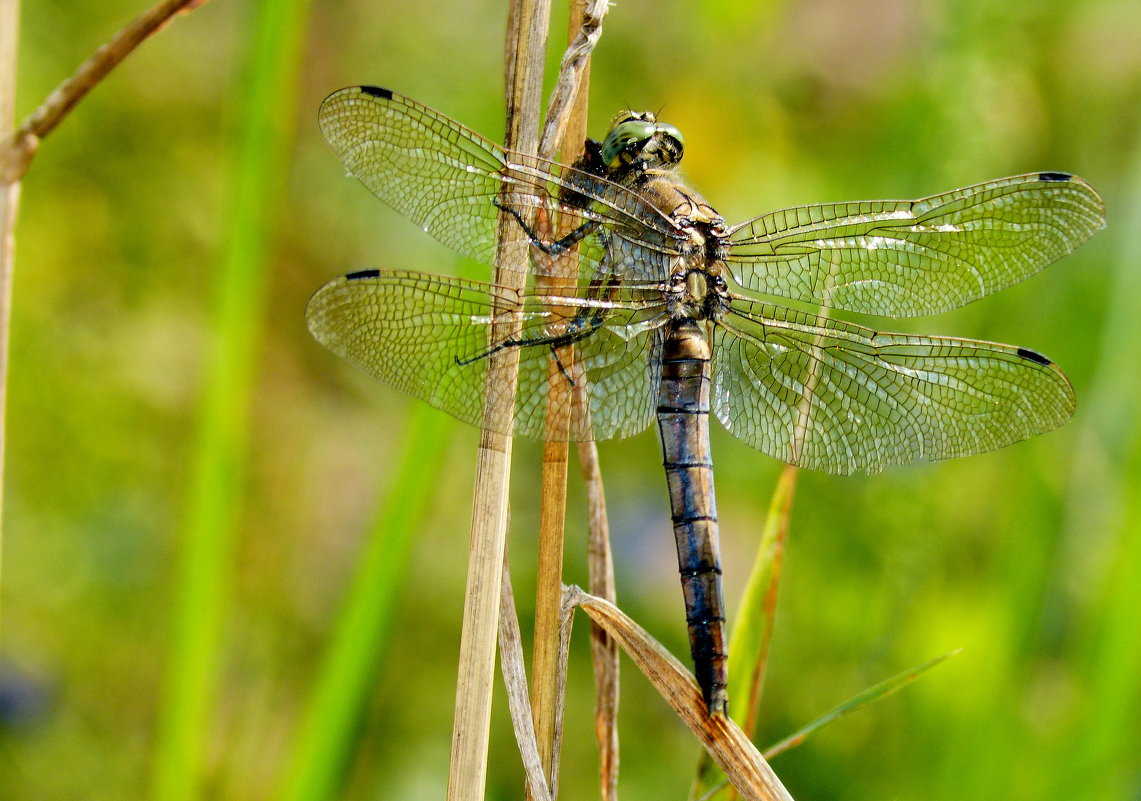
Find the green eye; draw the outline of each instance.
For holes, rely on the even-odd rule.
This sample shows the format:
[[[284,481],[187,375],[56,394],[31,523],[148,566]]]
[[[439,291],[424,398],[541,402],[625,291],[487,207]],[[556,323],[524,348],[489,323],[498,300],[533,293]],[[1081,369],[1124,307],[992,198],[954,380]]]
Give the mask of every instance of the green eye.
[[[682,134],[678,128],[669,124],[664,123],[660,123],[655,126],[657,130],[676,140],[679,146],[679,152],[684,149],[684,139]]]
[[[650,138],[659,127],[656,123],[640,120],[630,120],[614,127],[605,139],[602,149],[602,156],[605,163],[612,166],[622,152],[628,148],[631,143],[644,141]]]
[[[612,168],[616,166],[623,155],[639,149],[652,138],[657,137],[662,141],[669,140],[676,142],[675,155],[668,160],[672,163],[678,160],[684,148],[684,140],[680,131],[674,126],[654,121],[652,117],[646,119],[637,117],[624,119],[620,117],[618,122],[609,133],[602,146],[602,156],[606,164]]]

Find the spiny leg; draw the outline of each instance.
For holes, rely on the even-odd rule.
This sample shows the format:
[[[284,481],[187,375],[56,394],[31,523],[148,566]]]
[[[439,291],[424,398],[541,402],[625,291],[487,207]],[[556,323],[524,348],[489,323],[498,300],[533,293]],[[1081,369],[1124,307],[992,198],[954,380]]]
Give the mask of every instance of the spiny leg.
[[[465,358],[455,357],[456,364],[466,366],[489,356],[508,347],[529,347],[543,345],[549,345],[552,350],[578,342],[592,335],[601,325],[603,319],[601,315],[594,314],[589,316],[579,315],[572,319],[566,332],[560,334],[518,339],[508,339],[494,345],[474,356]],[[560,362],[560,370],[565,372]]]
[[[552,242],[542,239],[527,223],[517,209],[504,203],[497,197],[492,200],[496,207],[512,215],[516,220],[527,237],[530,244],[545,254],[556,257],[564,254],[587,236],[599,229],[601,223],[596,220],[588,220],[561,238]]]

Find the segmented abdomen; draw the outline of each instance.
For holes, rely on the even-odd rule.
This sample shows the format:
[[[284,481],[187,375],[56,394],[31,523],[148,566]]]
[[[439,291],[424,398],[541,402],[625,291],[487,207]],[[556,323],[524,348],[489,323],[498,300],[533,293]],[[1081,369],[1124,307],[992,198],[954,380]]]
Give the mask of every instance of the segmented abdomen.
[[[663,349],[657,412],[685,605],[691,650],[696,675],[710,713],[724,713],[727,701],[726,651],[717,519],[711,458],[709,449],[710,347],[698,324],[692,320],[671,321]]]

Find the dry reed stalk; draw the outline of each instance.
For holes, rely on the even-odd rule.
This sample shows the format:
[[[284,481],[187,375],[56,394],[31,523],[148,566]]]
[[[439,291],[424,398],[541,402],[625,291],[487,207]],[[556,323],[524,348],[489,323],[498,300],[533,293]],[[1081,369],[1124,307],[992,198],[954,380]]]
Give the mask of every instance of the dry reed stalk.
[[[618,756],[617,716],[618,702],[618,646],[604,629],[591,623],[592,670],[595,678],[595,728],[599,749],[600,797],[602,801],[614,801],[617,797]],[[591,593],[612,603],[616,601],[613,566],[602,476],[595,442],[578,442],[580,472],[586,489],[588,517],[588,580]],[[601,24],[609,8],[607,0],[591,0],[589,6],[582,0],[572,3],[572,22],[582,15],[577,37],[569,46],[564,66],[574,58],[581,67],[581,86],[589,87],[589,55],[601,34]],[[570,154],[568,144],[586,140],[587,118],[588,97],[584,91],[573,97],[574,108],[562,148],[564,157]],[[585,377],[575,383],[576,404],[587,406]],[[549,126],[562,96],[557,87],[552,99]],[[571,615],[564,615],[564,638],[569,641]]]
[[[101,47],[68,79],[61,83],[19,127],[0,138],[0,509],[3,508],[3,471],[6,437],[5,428],[12,285],[15,249],[14,232],[17,218],[21,183],[42,139],[58,125],[85,95],[138,46],[167,23],[174,14],[191,10],[207,0],[162,0],[142,14]],[[6,128],[14,117],[18,34],[19,30],[19,0],[0,0],[0,125]]]
[[[559,347],[549,366],[548,398],[541,482],[540,522],[531,701],[539,749],[552,796],[557,791],[562,698],[565,692],[565,668],[560,669],[560,630],[568,455],[568,438],[572,397],[561,365],[574,365],[574,347]],[[588,15],[584,0],[572,0],[568,24],[568,48],[563,57],[539,147],[539,156],[552,160],[558,151],[565,162],[576,159],[586,138],[589,55],[600,34],[601,14],[605,14],[605,5],[595,1],[594,15]],[[575,251],[556,259],[538,280],[536,285],[558,291],[575,288],[578,266]],[[578,220],[574,218],[559,218],[549,235],[555,240],[569,233]],[[550,227],[550,220],[540,220],[540,231]],[[560,309],[569,316],[574,310]]]
[[[499,626],[499,646],[501,658],[501,668],[507,695],[509,711],[525,772],[528,797],[537,801],[551,801],[553,792],[547,788],[554,782],[548,782],[536,734],[531,708],[528,703],[527,683],[521,633],[509,573],[509,561],[505,554],[502,577]]]
[[[511,438],[493,432],[507,430],[512,409],[485,402],[485,418],[477,459],[469,560],[456,692],[456,700],[447,797],[448,801],[478,801],[484,797],[495,655],[507,526]],[[531,155],[537,151],[543,57],[549,10],[547,0],[513,0],[510,8],[506,50],[507,108],[505,147]],[[504,286],[521,290],[525,274],[517,265],[526,264],[528,245],[518,228],[503,213],[500,218],[495,282]],[[488,374],[507,384],[507,398],[514,395],[519,355],[517,349],[506,348],[491,354]],[[508,339],[521,327],[518,309],[496,309],[497,317],[503,321],[492,330],[492,337]],[[503,394],[503,385],[492,389]]]
[[[0,184],[0,532],[2,532],[4,449],[5,438],[3,422],[6,416],[6,395],[8,364],[8,337],[11,313],[11,296],[15,245],[14,232],[17,216],[21,181],[16,175]],[[0,126],[6,129],[14,121],[19,18],[19,0],[0,0]],[[0,152],[0,164],[7,161],[6,155]]]
[[[619,691],[619,646],[603,627],[591,621],[592,668],[595,681],[595,731],[599,749],[600,801],[616,801],[619,757],[617,722]],[[588,556],[589,585],[591,594],[616,605],[616,591],[604,491],[595,442],[583,442],[578,447],[581,472],[587,491],[589,541]]]
[[[553,789],[557,759],[554,746],[559,724],[555,710],[563,690],[558,681],[558,650],[559,616],[562,592],[562,563],[565,535],[565,516],[568,449],[566,434],[570,422],[566,401],[559,401],[554,396],[566,394],[565,387],[560,386],[557,363],[552,359],[550,389],[551,396],[548,417],[548,430],[552,438],[544,443],[542,463],[540,514],[540,526],[532,668],[531,705],[544,772],[550,779]]]
[[[541,483],[539,543],[532,669],[531,707],[542,766],[549,783],[546,789],[553,796],[557,787],[558,756],[556,748],[561,722],[556,711],[565,688],[559,677],[559,638],[567,482],[568,435],[570,419],[569,394],[559,366],[572,358],[572,347],[561,347],[549,365],[548,386],[547,435],[543,451]],[[528,783],[528,797],[538,799],[538,795]],[[566,285],[557,276],[554,283]]]

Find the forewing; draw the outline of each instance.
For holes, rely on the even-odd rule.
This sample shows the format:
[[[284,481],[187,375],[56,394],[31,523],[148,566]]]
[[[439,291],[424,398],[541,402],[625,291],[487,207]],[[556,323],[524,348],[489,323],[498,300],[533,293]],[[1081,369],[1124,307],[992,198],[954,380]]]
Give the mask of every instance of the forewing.
[[[739,439],[779,460],[834,474],[874,473],[890,465],[963,456],[996,449],[1060,426],[1072,415],[1076,404],[1072,388],[1060,368],[1038,353],[1013,346],[969,340],[884,333],[770,304],[736,301],[716,332],[713,375],[714,411],[724,426]]]
[[[577,307],[605,313],[605,320],[574,344],[575,354],[564,354],[565,363],[553,362],[552,333],[567,331],[568,313],[551,303],[549,298],[482,283],[410,272],[368,270],[335,279],[319,289],[307,307],[308,328],[319,342],[373,376],[468,423],[482,425],[485,394],[493,404],[512,404],[505,375],[488,375],[497,362],[487,356],[496,345],[489,337],[497,311],[521,303],[522,332],[509,343],[497,344],[520,349],[518,386],[509,429],[499,433],[544,438],[550,381],[563,382],[569,391],[559,394],[569,413],[569,440],[586,440],[628,436],[644,429],[652,419],[660,360],[660,337],[652,308],[643,302],[628,310],[613,298],[606,301],[577,300]],[[571,402],[576,393],[587,398],[585,405]]]
[[[642,280],[665,277],[668,257],[678,249],[675,227],[651,205],[627,189],[571,167],[513,153],[431,109],[386,89],[363,86],[338,90],[323,101],[318,117],[322,132],[350,172],[380,199],[421,226],[423,230],[458,252],[487,264],[495,263],[497,202],[518,212],[541,240],[554,240],[586,224],[590,233],[579,240],[580,272],[586,276],[620,271],[621,275]],[[608,243],[613,237],[638,245],[632,259],[608,259]],[[506,265],[513,269],[547,271],[552,259],[533,248],[534,265]]]
[[[1062,173],[1035,173],[996,180],[913,201],[869,201],[799,207],[770,213],[738,225],[730,232],[730,268],[740,284],[750,290],[856,312],[890,316],[926,315],[953,309],[1029,277],[1078,246],[1104,225],[1104,206],[1096,191],[1080,178]]]

